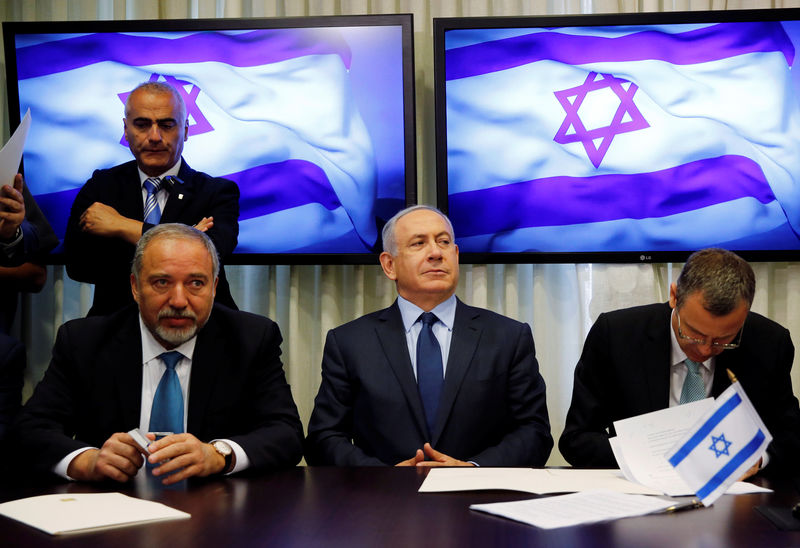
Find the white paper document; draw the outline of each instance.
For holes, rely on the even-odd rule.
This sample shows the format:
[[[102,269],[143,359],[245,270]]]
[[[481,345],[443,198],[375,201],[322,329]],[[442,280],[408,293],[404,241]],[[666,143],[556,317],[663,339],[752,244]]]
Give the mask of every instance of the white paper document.
[[[617,437],[610,439],[612,450],[625,477],[630,481],[650,487],[658,492],[672,496],[695,495],[694,490],[689,487],[667,460],[666,454],[706,412],[714,406],[714,398],[707,399],[668,408],[614,422]],[[741,494],[771,491],[746,482],[738,482],[729,487],[728,494]]]
[[[127,496],[120,493],[85,493],[83,494],[63,494],[45,495],[12,501],[0,504],[0,514],[21,522],[53,535],[94,531],[137,524],[168,520],[187,519],[192,515],[156,502],[147,501]]]
[[[622,471],[629,480],[645,485],[672,496],[690,495],[694,494],[666,459],[665,455],[703,415],[709,409],[714,405],[713,397],[694,402],[668,408],[614,422],[614,426],[617,436],[612,443],[612,449]]]
[[[603,489],[623,493],[650,494],[661,494],[660,491],[626,480],[619,470],[550,469],[511,468],[439,468],[431,469],[418,492],[440,492],[474,490],[509,490],[540,494],[560,493],[582,491],[593,489]]]
[[[546,529],[564,527],[592,523],[665,511],[675,503],[656,497],[627,494],[605,490],[593,490],[583,492],[523,501],[470,505],[471,509],[496,515]]]
[[[24,147],[31,121],[30,109],[28,109],[20,124],[4,147],[0,151],[0,185],[13,185],[13,179],[18,172],[23,153]]]

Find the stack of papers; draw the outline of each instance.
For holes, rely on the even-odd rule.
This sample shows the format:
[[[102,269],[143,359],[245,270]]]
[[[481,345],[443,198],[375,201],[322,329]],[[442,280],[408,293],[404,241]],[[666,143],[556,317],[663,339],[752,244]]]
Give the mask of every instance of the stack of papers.
[[[566,495],[515,502],[470,505],[471,509],[489,513],[528,524],[547,529],[593,523],[666,511],[674,502],[656,497],[626,494],[604,490],[594,490]]]
[[[190,514],[169,507],[162,504],[126,496],[120,493],[90,493],[86,494],[59,494],[39,496],[7,502],[0,504],[0,515],[19,521],[53,535],[93,531],[138,524],[190,518]]]

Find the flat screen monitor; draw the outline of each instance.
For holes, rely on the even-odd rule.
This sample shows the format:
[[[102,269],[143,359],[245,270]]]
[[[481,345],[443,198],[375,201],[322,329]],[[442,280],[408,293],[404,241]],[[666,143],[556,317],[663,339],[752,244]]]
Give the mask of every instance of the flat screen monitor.
[[[630,262],[681,261],[696,249],[715,246],[733,250],[750,260],[800,260],[800,71],[797,54],[800,43],[800,9],[539,17],[439,18],[434,20],[437,192],[440,207],[450,215],[463,262]]]
[[[190,124],[182,158],[194,169],[237,182],[240,192],[239,242],[230,263],[375,263],[381,227],[395,212],[416,200],[412,15],[396,15],[242,19],[3,23],[12,128],[29,108],[33,119],[23,158],[25,181],[61,239],[75,195],[96,169],[108,168],[134,159],[123,134],[124,103],[129,91],[143,81],[166,81],[177,87],[185,100]]]

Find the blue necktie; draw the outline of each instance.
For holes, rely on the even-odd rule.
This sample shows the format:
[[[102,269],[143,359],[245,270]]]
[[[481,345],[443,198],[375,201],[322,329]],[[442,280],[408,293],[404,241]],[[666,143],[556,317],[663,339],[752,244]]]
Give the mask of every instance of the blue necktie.
[[[147,193],[144,209],[144,222],[151,224],[159,224],[161,216],[161,212],[156,197],[156,195],[161,187],[162,182],[160,178],[156,177],[152,177],[144,181],[143,185],[146,189]]]
[[[704,399],[706,396],[705,385],[699,371],[701,364],[693,361],[687,358],[685,361],[688,369],[687,375],[683,385],[679,403],[681,404],[688,403]]]
[[[432,329],[432,325],[439,320],[433,313],[425,312],[418,318],[423,324],[417,342],[417,373],[418,387],[424,408],[429,434],[432,435],[443,384],[443,369],[441,349]]]
[[[170,352],[162,353],[159,357],[167,367],[158,385],[153,401],[149,428],[149,432],[165,432],[180,433],[184,431],[183,424],[183,412],[184,408],[183,399],[179,378],[174,368],[183,355],[176,351]]]

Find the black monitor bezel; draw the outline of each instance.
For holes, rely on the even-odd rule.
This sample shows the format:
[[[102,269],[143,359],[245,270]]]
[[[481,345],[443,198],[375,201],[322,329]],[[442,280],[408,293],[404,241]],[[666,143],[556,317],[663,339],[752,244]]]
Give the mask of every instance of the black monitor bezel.
[[[436,191],[438,207],[444,212],[448,211],[447,160],[445,74],[445,33],[450,30],[467,29],[530,27],[574,27],[661,24],[800,20],[800,8],[779,9],[727,10],[679,12],[619,13],[540,16],[452,17],[433,18]],[[612,252],[608,251],[586,252],[466,252],[460,253],[460,263],[491,264],[510,264],[533,263],[551,264],[578,263],[646,263],[683,262],[695,249],[676,251],[657,251],[647,250]],[[800,250],[737,250],[738,254],[750,262],[800,261]]]
[[[402,35],[403,98],[404,108],[405,206],[415,205],[417,200],[416,128],[414,46],[413,41],[413,14],[401,14],[320,16],[260,18],[178,19],[83,21],[2,22],[2,26],[6,68],[7,91],[10,126],[13,132],[20,122],[16,56],[8,53],[15,51],[15,37],[21,34],[58,33],[179,31],[333,27],[378,26],[400,26]],[[238,253],[234,252],[225,262],[232,265],[337,265],[378,264],[378,253]],[[65,257],[60,245],[48,258],[48,264],[65,264]],[[21,170],[24,174],[24,164]]]

